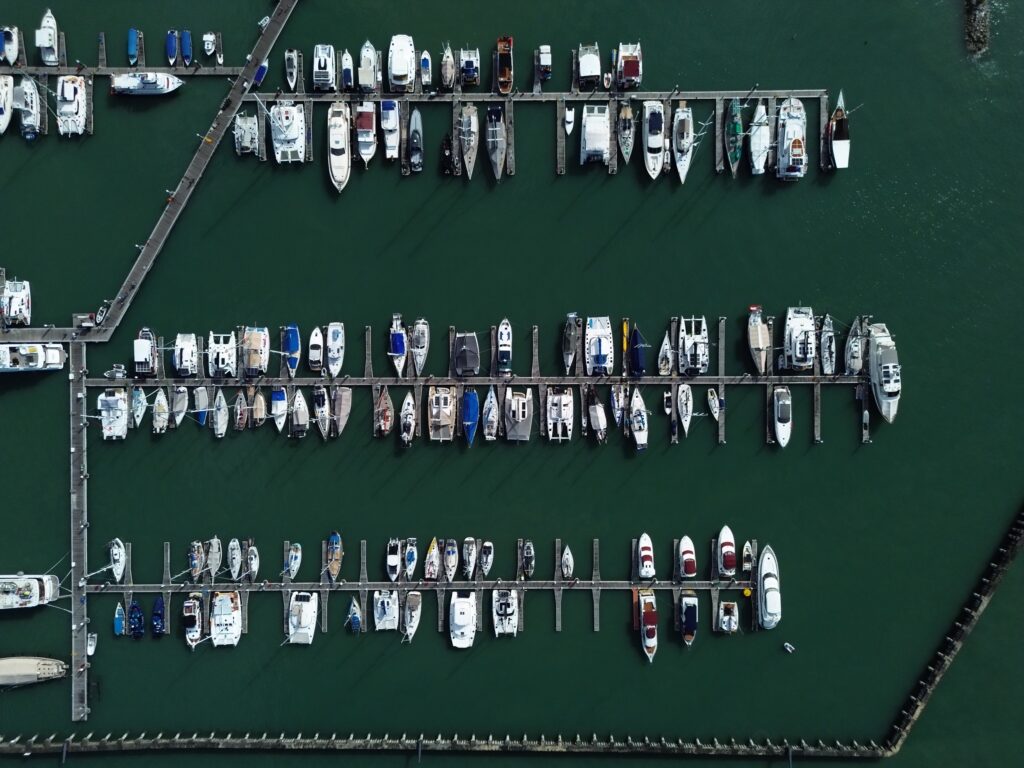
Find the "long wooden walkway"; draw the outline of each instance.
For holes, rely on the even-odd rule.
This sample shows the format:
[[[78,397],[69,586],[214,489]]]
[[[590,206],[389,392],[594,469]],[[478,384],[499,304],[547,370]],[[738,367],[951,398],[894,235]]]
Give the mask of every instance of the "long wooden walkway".
[[[89,631],[88,609],[85,594],[89,525],[87,499],[88,480],[87,441],[87,416],[88,404],[82,375],[86,369],[86,344],[76,343],[70,345],[69,364],[70,369],[69,406],[70,444],[69,459],[71,570],[70,584],[71,594],[71,671],[72,693],[71,717],[73,721],[85,720],[89,714],[88,697],[88,681],[89,663],[87,653],[87,638]]]

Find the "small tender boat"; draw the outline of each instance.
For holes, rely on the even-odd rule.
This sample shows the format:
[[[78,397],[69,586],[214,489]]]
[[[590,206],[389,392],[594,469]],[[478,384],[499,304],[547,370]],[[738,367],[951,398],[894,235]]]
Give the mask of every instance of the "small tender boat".
[[[192,36],[190,30],[186,29],[181,32],[181,54],[183,62],[186,67],[191,66],[193,58]]]
[[[5,60],[12,67],[16,65],[18,59],[19,49],[19,31],[17,26],[2,26],[0,29],[0,61]]]
[[[860,316],[857,316],[851,325],[845,348],[845,366],[847,375],[858,375],[862,372],[867,346],[867,333]]]
[[[342,73],[340,86],[342,90],[347,92],[352,90],[355,84],[354,75],[354,65],[353,58],[348,50],[344,49],[342,56]]]
[[[774,425],[776,440],[781,448],[785,448],[790,439],[792,424],[792,400],[789,388],[785,386],[779,386],[773,390],[773,403]]]
[[[288,615],[288,644],[309,645],[313,642],[317,624],[319,599],[316,593],[301,591],[291,592]]]
[[[720,399],[717,391],[714,387],[710,387],[707,391],[707,401],[709,409],[709,413],[716,422],[719,420],[721,405]]]
[[[462,406],[462,419],[463,429],[468,447],[472,447],[478,427],[479,421],[479,401],[478,394],[475,388],[467,388],[464,392]]]
[[[648,445],[648,414],[639,387],[635,387],[633,391],[630,406],[630,417],[629,422],[631,431],[638,451],[645,451]]]
[[[389,436],[393,428],[395,420],[395,413],[394,406],[387,387],[383,386],[374,406],[374,436],[383,438]]]
[[[248,400],[246,394],[240,390],[237,394],[234,407],[234,426],[235,430],[240,431],[245,429],[248,423],[249,409]]]
[[[693,413],[693,397],[690,385],[686,384],[679,385],[677,400],[677,408],[678,418],[684,431],[684,436],[688,435],[688,431],[691,421]]]
[[[578,321],[578,317],[577,313],[573,312],[567,314],[565,325],[563,330],[562,343],[562,354],[567,376],[570,373],[573,363],[575,359],[579,334]]]
[[[291,579],[295,579],[302,562],[302,548],[300,543],[292,543],[284,566],[284,573]]]
[[[476,568],[477,556],[477,546],[475,538],[471,537],[465,537],[463,544],[462,555],[464,576],[471,581],[474,577]]]
[[[565,579],[570,579],[573,577],[574,567],[574,559],[570,548],[567,544],[563,550],[560,563],[562,577]]]
[[[464,104],[461,109],[458,125],[459,137],[462,150],[463,164],[467,180],[471,180],[478,150],[479,138],[479,125],[477,107],[473,104]]]
[[[352,600],[348,605],[348,617],[345,621],[352,633],[358,635],[363,629],[363,610],[359,605],[359,598],[352,594]]]
[[[682,578],[694,578],[697,573],[697,564],[696,555],[693,543],[689,536],[683,536],[680,540],[678,546],[678,558],[679,576]]]
[[[518,595],[514,590],[506,589],[493,589],[492,594],[492,620],[495,636],[509,635],[516,636],[518,629]]]
[[[653,545],[650,537],[646,532],[641,534],[637,544],[637,555],[638,575],[640,579],[652,579],[656,576]]]
[[[229,408],[222,388],[217,387],[214,402],[212,417],[212,425],[215,438],[222,439],[225,435],[229,424],[230,414]]]
[[[115,537],[108,545],[111,572],[116,583],[120,583],[123,577],[127,563],[126,556],[126,549],[121,539]]]
[[[678,351],[678,363],[679,373],[684,375],[707,374],[710,362],[709,347],[709,335],[706,317],[702,316],[681,317],[679,328]]]
[[[129,606],[127,614],[127,623],[128,633],[134,639],[141,639],[145,633],[145,618],[144,613],[140,605],[136,600],[132,600]]]
[[[88,633],[87,638],[87,656],[92,657],[95,653],[98,642],[98,633]]]
[[[298,57],[299,53],[297,49],[289,48],[284,52],[284,60],[285,76],[289,91],[295,92],[298,75]]]
[[[684,184],[690,167],[693,153],[694,137],[692,109],[686,106],[684,99],[673,113],[673,147],[674,159],[680,182]]]
[[[345,328],[342,322],[332,322],[327,326],[326,345],[326,364],[329,375],[334,378],[339,375],[344,360],[345,348]]]
[[[340,387],[336,386],[331,388],[332,416],[331,432],[334,437],[339,437],[346,425],[351,412],[352,390],[350,387]]]
[[[151,630],[153,637],[158,637],[166,634],[165,609],[165,604],[163,596],[159,595],[155,598],[151,616]]]
[[[737,177],[739,164],[742,156],[744,132],[742,121],[742,109],[739,99],[734,98],[730,101],[728,114],[725,119],[723,134],[726,155],[733,179]]]
[[[420,75],[421,83],[424,89],[430,88],[432,84],[432,63],[431,56],[428,50],[423,50],[420,59]]]
[[[753,565],[753,549],[750,541],[749,540],[744,543],[742,550],[742,557],[741,566],[742,572],[747,574],[751,573]]]
[[[458,566],[459,557],[458,552],[457,545],[454,539],[448,539],[445,543],[443,558],[443,566],[446,579],[450,582],[454,579]]]
[[[833,321],[830,315],[826,314],[821,326],[820,339],[821,370],[824,375],[829,376],[834,375],[836,368],[836,339],[834,330]]]
[[[531,539],[526,539],[523,546],[522,558],[523,560],[523,571],[526,578],[532,578],[535,571],[536,557],[534,544]]]
[[[849,121],[842,90],[840,90],[835,109],[832,114],[827,127],[828,148],[832,166],[836,169],[847,169],[849,164],[850,146]]]
[[[201,541],[196,540],[191,542],[188,555],[189,573],[191,578],[194,583],[199,583],[206,568],[206,552]]]
[[[332,421],[331,417],[330,402],[327,389],[324,385],[316,385],[312,391],[312,396],[314,417],[318,428],[324,441],[328,438],[330,427]]]
[[[227,549],[227,563],[230,576],[233,581],[237,581],[241,575],[243,563],[241,546],[238,538],[232,538],[229,542]]]
[[[689,590],[685,590],[680,593],[680,609],[683,641],[688,646],[692,645],[696,635],[698,622],[698,597],[696,592]]]
[[[623,157],[624,163],[628,164],[633,149],[635,136],[635,122],[631,102],[627,99],[620,106],[618,118],[617,134],[618,138],[618,145]]]
[[[749,127],[749,144],[751,168],[752,175],[763,175],[767,166],[767,160],[771,145],[769,122],[763,99],[759,99],[755,108],[754,115]]]
[[[113,629],[115,636],[122,636],[126,634],[126,628],[125,624],[126,614],[122,603],[119,601],[115,609],[113,624]]]
[[[658,617],[655,594],[654,590],[648,589],[640,589],[637,593],[640,631],[641,635],[641,647],[649,662],[653,662],[657,649]]]
[[[183,623],[187,645],[192,651],[201,642],[203,633],[202,612],[202,594],[198,592],[192,592],[185,601],[183,607]]]
[[[165,51],[168,65],[172,67],[176,66],[179,53],[179,35],[177,29],[171,29],[167,31],[165,39]]]
[[[336,583],[339,577],[344,554],[340,532],[335,530],[330,533],[327,542],[326,569],[329,578],[332,583]]]
[[[395,582],[398,578],[399,574],[403,568],[401,554],[401,541],[397,538],[392,537],[388,542],[386,549],[386,572],[390,581]]]
[[[289,437],[300,439],[305,437],[308,431],[309,425],[310,415],[307,403],[304,395],[301,389],[296,389],[294,395],[290,412]]]
[[[406,362],[407,352],[407,331],[400,313],[393,313],[389,332],[387,354],[391,359],[398,378],[402,377]]]
[[[452,596],[449,615],[449,624],[451,641],[454,648],[461,649],[469,648],[473,645],[476,629],[476,600],[471,591],[457,591]]]
[[[408,537],[405,542],[404,546],[403,569],[408,580],[413,580],[418,560],[418,552],[417,539],[414,537]]]
[[[424,559],[424,579],[431,581],[436,581],[439,575],[441,561],[437,538],[433,537],[428,547]]]
[[[276,386],[271,389],[271,401],[270,414],[279,433],[283,432],[286,422],[288,414],[288,407],[286,390],[282,387]]]
[[[673,406],[671,390],[665,390],[663,393],[663,410],[665,414],[670,416],[672,412],[672,406]]]
[[[768,356],[772,352],[770,335],[767,323],[764,317],[763,308],[759,305],[751,305],[749,309],[748,324],[748,344],[757,375],[766,375]]]
[[[409,333],[409,348],[412,356],[413,366],[416,376],[421,376],[425,367],[426,358],[429,350],[430,338],[430,329],[429,322],[423,318],[418,318],[413,324]]]
[[[718,537],[717,544],[718,572],[720,576],[731,578],[735,576],[737,563],[735,539],[731,530],[728,525],[724,525],[721,530]]]
[[[422,611],[422,593],[415,590],[407,593],[403,616],[403,634],[402,643],[406,642],[411,643],[417,630],[419,624]]]
[[[573,131],[575,123],[575,108],[571,107],[565,109],[564,120],[564,127],[567,135],[571,135]]]
[[[260,563],[258,548],[250,543],[246,551],[247,567],[247,574],[250,581],[253,582],[257,581]]]
[[[403,445],[410,446],[415,436],[416,415],[415,406],[415,401],[412,392],[408,392],[404,399],[399,418],[400,426],[400,439]]]
[[[168,399],[165,392],[162,388],[158,388],[154,399],[152,417],[152,430],[154,434],[161,434],[166,432],[169,422],[170,409]]]
[[[643,101],[643,130],[645,165],[648,174],[653,181],[662,173],[664,164],[665,142],[664,107],[660,101]]]
[[[454,86],[457,70],[454,56],[451,49],[450,45],[446,43],[443,49],[440,70],[440,81],[441,85],[444,89],[451,90]]]
[[[408,153],[410,170],[415,173],[422,172],[423,168],[424,150],[424,138],[422,116],[418,108],[414,108],[412,111],[409,124],[409,134]]]
[[[491,541],[484,541],[481,546],[480,550],[479,559],[480,570],[483,576],[487,577],[493,565],[494,555],[495,550],[494,545]]]

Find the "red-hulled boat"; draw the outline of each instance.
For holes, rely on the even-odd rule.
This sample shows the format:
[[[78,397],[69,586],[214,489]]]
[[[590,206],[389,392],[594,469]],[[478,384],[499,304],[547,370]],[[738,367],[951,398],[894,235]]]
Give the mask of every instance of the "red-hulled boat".
[[[680,541],[678,546],[679,550],[679,565],[680,577],[685,578],[692,578],[696,576],[697,572],[697,562],[693,543],[689,536],[684,536]]]

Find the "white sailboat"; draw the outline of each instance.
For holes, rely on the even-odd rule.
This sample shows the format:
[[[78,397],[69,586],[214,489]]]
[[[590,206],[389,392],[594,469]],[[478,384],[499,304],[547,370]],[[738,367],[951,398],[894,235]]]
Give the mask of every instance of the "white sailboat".
[[[430,329],[429,322],[423,318],[418,318],[413,324],[409,333],[409,345],[416,377],[421,376],[425,368],[425,362],[429,350],[430,338]]]
[[[424,557],[424,579],[430,581],[436,581],[440,573],[440,567],[441,563],[440,554],[437,537],[431,539]]]
[[[282,387],[274,386],[271,392],[271,402],[270,415],[274,422],[276,428],[279,433],[283,432],[286,423],[288,412],[288,407],[286,390]]]
[[[228,428],[230,411],[222,388],[218,387],[215,394],[212,416],[212,426],[215,438],[220,439],[224,437]]]
[[[477,107],[473,104],[466,104],[462,106],[458,124],[459,138],[462,151],[464,168],[467,176],[467,180],[471,180],[478,151],[479,137],[479,125]]]
[[[771,340],[767,323],[764,317],[763,308],[759,305],[751,305],[749,309],[748,324],[748,344],[757,375],[766,375],[768,356],[771,352]]]
[[[752,175],[763,175],[766,169],[768,155],[771,145],[769,122],[763,99],[759,99],[757,103],[749,129],[749,144]]]
[[[402,642],[406,642],[411,643],[418,628],[422,611],[422,593],[415,590],[407,593],[403,614],[403,635]]]
[[[693,397],[692,390],[689,384],[683,384],[678,387],[677,402],[677,413],[685,436],[687,436],[693,413]]]
[[[161,434],[166,432],[169,423],[170,409],[168,399],[165,392],[162,388],[158,388],[154,399],[152,417],[152,430],[154,434]]]
[[[826,314],[823,320],[820,335],[821,373],[827,376],[834,375],[836,368],[836,339],[834,330],[833,321],[830,315]]]
[[[867,324],[868,342],[868,364],[874,398],[877,408],[885,420],[890,423],[895,419],[901,392],[901,369],[894,340],[885,323]]]
[[[648,445],[648,414],[639,387],[635,387],[633,391],[630,406],[629,423],[635,442],[638,451],[645,451]]]
[[[496,440],[500,419],[500,412],[495,390],[492,384],[488,390],[484,403],[482,413],[482,430],[485,441],[492,441]]]
[[[471,537],[464,538],[462,554],[463,572],[465,577],[470,580],[474,579],[477,561],[477,546],[475,538]]]
[[[691,163],[693,154],[694,137],[692,109],[686,106],[686,101],[680,101],[680,106],[676,108],[673,114],[673,128],[672,133],[674,160],[681,184],[685,182]]]

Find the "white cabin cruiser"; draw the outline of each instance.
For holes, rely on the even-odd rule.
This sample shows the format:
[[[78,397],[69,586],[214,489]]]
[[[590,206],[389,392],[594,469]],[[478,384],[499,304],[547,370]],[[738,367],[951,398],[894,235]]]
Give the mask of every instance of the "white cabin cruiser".
[[[87,94],[85,80],[82,76],[62,76],[57,79],[56,104],[56,118],[58,131],[61,136],[81,135],[85,132],[87,108]]]
[[[808,370],[812,368],[816,353],[816,329],[812,307],[791,307],[787,309],[784,336],[784,350],[782,367],[795,370]]]
[[[785,386],[775,387],[773,394],[774,429],[777,441],[780,447],[785,448],[790,439],[792,424],[792,398],[789,388]]]
[[[39,133],[41,122],[42,111],[45,107],[41,101],[37,85],[34,79],[29,76],[22,76],[20,87],[15,89],[13,103],[15,108],[20,110],[20,129],[22,137],[27,141],[34,141]]]
[[[376,106],[374,102],[363,101],[356,108],[355,126],[357,149],[366,168],[376,152],[377,146],[376,117]]]
[[[885,420],[890,423],[895,419],[901,392],[901,369],[894,340],[885,324],[875,323],[867,326],[868,338],[868,364],[876,406]]]
[[[518,628],[518,594],[512,589],[493,589],[492,594],[492,619],[495,637],[506,635],[517,636]]]
[[[588,317],[586,323],[584,341],[585,368],[587,376],[611,376],[614,371],[614,345],[611,322],[608,316]]]
[[[641,534],[637,544],[637,553],[638,575],[640,579],[651,579],[655,578],[656,574],[654,559],[654,552],[651,538],[646,532]]]
[[[381,84],[380,56],[370,41],[366,40],[360,50],[359,65],[357,73],[359,90],[365,93],[370,93],[379,89]]]
[[[476,626],[476,601],[472,593],[467,591],[458,591],[453,594],[450,606],[449,619],[450,635],[453,647],[459,649],[466,649],[472,647],[475,638]]]
[[[111,76],[110,93],[117,95],[140,96],[155,96],[164,95],[174,92],[184,84],[183,79],[170,74],[151,72],[133,72]]]
[[[392,37],[389,45],[388,68],[389,87],[391,92],[398,93],[411,92],[414,88],[418,65],[415,45],[412,37],[404,34],[397,34]]]
[[[0,286],[0,325],[6,326],[15,325],[27,326],[31,325],[31,313],[32,309],[31,294],[31,286],[28,280],[5,280]]]
[[[41,20],[40,28],[35,31],[35,43],[40,51],[40,55],[44,65],[49,66],[55,66],[59,65],[58,50],[58,27],[54,16],[50,9],[46,9]]]
[[[718,537],[717,544],[718,572],[720,576],[731,578],[735,576],[737,563],[735,539],[729,525],[724,525],[721,530]]]
[[[390,160],[398,159],[399,153],[399,138],[400,122],[399,105],[398,101],[391,99],[381,100],[381,128],[384,135],[384,145],[385,159]]]
[[[350,109],[347,102],[335,102],[329,107],[327,122],[328,144],[328,169],[330,180],[338,192],[342,191],[349,180],[351,168],[351,146]]]
[[[55,343],[29,343],[27,344],[0,344],[0,373],[33,372],[60,370],[64,367],[67,355],[62,345]]]
[[[771,546],[766,544],[759,557],[758,572],[758,597],[760,605],[760,624],[765,629],[771,629],[777,626],[782,617],[780,572],[776,556]]]
[[[212,599],[210,611],[210,631],[211,643],[214,647],[227,646],[237,646],[242,634],[240,592],[214,592]]]
[[[275,161],[280,164],[284,163],[301,162],[305,161],[306,133],[305,122],[306,118],[303,104],[296,104],[290,100],[276,101],[270,108],[271,134],[274,151]]]
[[[13,67],[17,64],[19,53],[19,28],[16,26],[0,26],[0,61],[6,60],[9,65]]]
[[[176,337],[172,357],[173,368],[177,377],[192,377],[198,373],[198,352],[197,339],[195,333],[178,333]]]
[[[620,42],[617,52],[616,63],[616,84],[619,90],[623,90],[640,86],[642,82],[643,70],[643,56],[640,42],[632,43],[626,43]]]
[[[292,593],[289,604],[288,623],[288,643],[293,644],[308,645],[312,644],[317,626],[318,614],[318,594],[309,592],[297,591]]]
[[[645,166],[649,176],[652,180],[657,179],[662,172],[664,167],[665,141],[664,108],[661,101],[643,101],[643,133]]]

